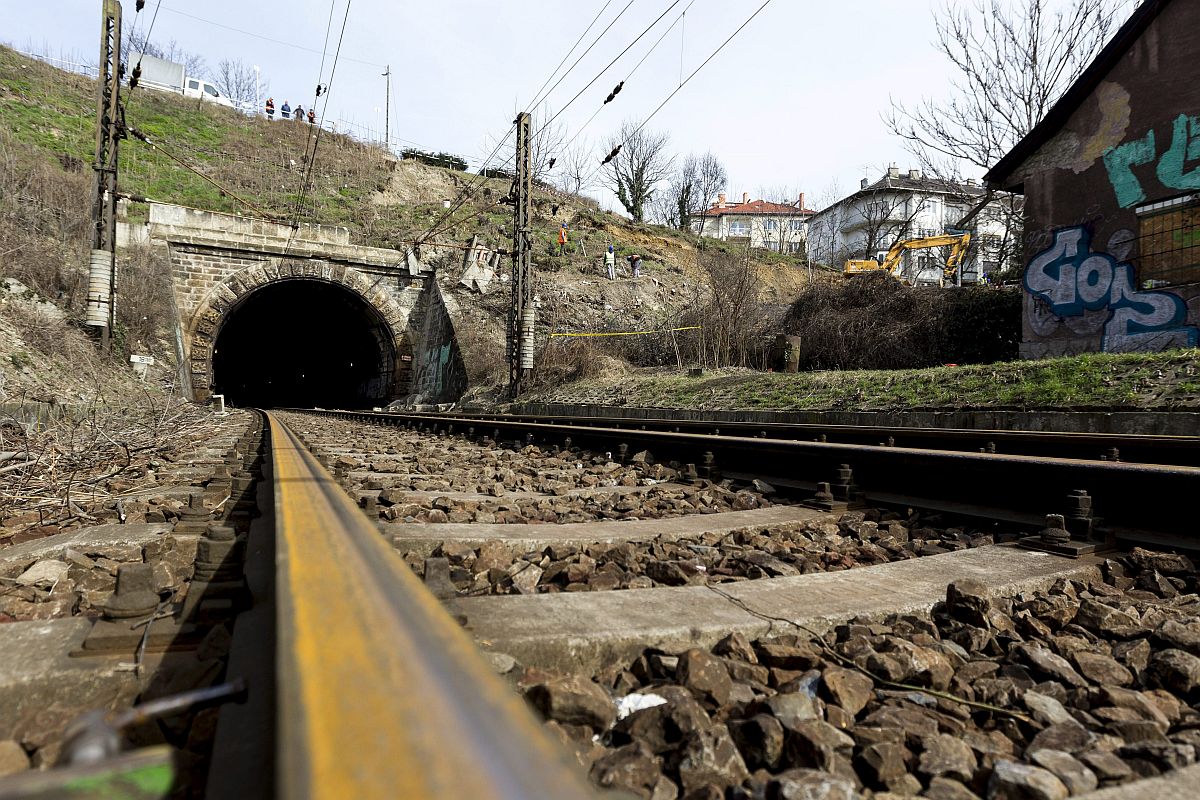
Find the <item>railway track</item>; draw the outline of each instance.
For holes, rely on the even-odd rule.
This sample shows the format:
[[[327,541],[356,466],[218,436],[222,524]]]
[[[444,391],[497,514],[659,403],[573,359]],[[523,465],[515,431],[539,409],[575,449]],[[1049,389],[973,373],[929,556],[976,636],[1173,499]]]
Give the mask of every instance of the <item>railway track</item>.
[[[1200,436],[1142,435],[1136,436],[1106,433],[886,426],[870,426],[799,423],[768,423],[682,419],[663,419],[623,416],[520,415],[453,412],[438,415],[478,426],[488,422],[543,423],[576,427],[592,427],[675,432],[864,445],[886,445],[924,449],[1003,453],[1007,454],[1189,466],[1200,466]]]
[[[594,418],[545,419],[520,417],[313,411],[331,417],[495,441],[513,441],[550,447],[586,447],[610,453],[622,462],[640,450],[694,467],[698,477],[719,475],[748,482],[757,478],[802,497],[842,508],[855,503],[908,506],[1013,523],[1036,529],[1044,528],[1048,515],[1063,515],[1074,540],[1112,545],[1116,539],[1158,546],[1193,547],[1193,498],[1200,489],[1200,437],[1150,437],[985,431],[902,430],[903,439],[878,440],[885,428],[854,432],[839,428],[836,435],[872,443],[830,442],[830,426],[820,426],[822,442],[796,436],[815,432],[811,426],[780,426],[773,438],[764,426],[743,426],[741,432],[759,431],[768,435],[738,436],[722,423],[719,434],[702,425],[699,431],[653,429],[649,421],[634,428],[628,419],[607,427]],[[1100,459],[1120,444],[1120,449],[1155,460],[1144,463]],[[1010,448],[1053,453],[1049,456],[1009,453]],[[971,448],[980,442],[996,443],[1000,439],[1006,446]],[[899,446],[901,440],[938,446]],[[1097,454],[1089,459],[1071,456],[1081,452]]]
[[[1192,684],[1184,662],[1158,665],[1159,653],[1186,653],[1192,624],[1200,631],[1200,576],[1186,558],[1135,550],[1092,557],[1090,547],[1140,540],[1184,550],[1193,546],[1186,515],[1200,472],[1193,467],[653,430],[566,425],[530,420],[287,411],[269,413],[233,448],[229,497],[209,508],[194,502],[173,535],[201,538],[191,596],[177,612],[178,629],[224,623],[234,631],[221,682],[203,697],[242,695],[242,704],[221,707],[206,780],[175,789],[193,797],[590,797],[598,784],[644,797],[817,796],[864,798],[881,791],[951,797],[985,796],[994,782],[1083,778],[1074,794],[1184,767],[1196,758],[1200,715],[1182,708],[1200,687],[1200,651]],[[84,779],[125,779],[172,763],[168,749],[151,749],[0,783],[1,798]],[[1039,526],[1080,487],[1094,500],[1089,532],[1066,520],[1078,544],[1074,560],[1004,544]],[[1080,735],[1041,693],[1097,730],[1107,724],[1105,752],[1078,744],[1078,765],[1035,755]],[[149,661],[195,650],[203,629],[174,642],[160,630]],[[1147,751],[1142,716],[1162,740]],[[1126,497],[1149,498],[1136,514],[1125,509]]]

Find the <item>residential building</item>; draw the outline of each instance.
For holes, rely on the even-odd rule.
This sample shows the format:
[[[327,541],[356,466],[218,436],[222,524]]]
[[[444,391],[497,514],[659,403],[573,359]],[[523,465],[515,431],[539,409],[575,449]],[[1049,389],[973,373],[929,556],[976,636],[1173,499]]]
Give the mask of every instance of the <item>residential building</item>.
[[[1096,351],[1133,352],[1197,346],[1200,324],[1200,117],[1200,4],[1178,0],[1145,0],[1044,118],[984,178],[991,186],[1024,194],[1026,235],[1024,244],[1022,356],[1036,358]]]
[[[899,241],[953,232],[984,198],[985,189],[973,180],[955,182],[925,176],[918,170],[901,171],[894,165],[874,184],[863,178],[859,190],[811,216],[808,225],[808,255],[811,262],[841,269],[847,259],[874,259],[881,262],[890,248]],[[1004,255],[1019,238],[1019,232],[1013,229],[1012,198],[1001,196],[979,211],[963,228],[974,235],[957,277],[964,284],[979,283],[1003,266]],[[899,271],[904,280],[917,285],[941,285],[948,252],[941,248],[905,251]]]
[[[725,193],[721,193],[711,207],[691,220],[691,230],[699,235],[747,245],[752,248],[798,255],[804,255],[808,220],[815,212],[804,207],[804,194],[800,193],[797,203],[793,205],[770,202],[762,199],[751,201],[748,193],[743,193],[741,203],[728,203]]]

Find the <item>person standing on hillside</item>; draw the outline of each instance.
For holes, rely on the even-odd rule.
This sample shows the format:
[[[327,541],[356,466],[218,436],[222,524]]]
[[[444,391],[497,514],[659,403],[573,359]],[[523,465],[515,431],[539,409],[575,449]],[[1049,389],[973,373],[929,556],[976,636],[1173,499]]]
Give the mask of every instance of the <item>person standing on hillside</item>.
[[[265,108],[265,112],[269,120],[273,120],[275,112],[275,106],[273,98],[269,97],[266,101]]]
[[[302,106],[298,105],[295,109],[293,115],[293,119],[298,122],[303,121],[304,117],[304,110]]]
[[[614,247],[612,244],[609,244],[605,253],[604,259],[606,268],[607,276],[608,280],[615,280],[615,263],[616,263]]]
[[[285,100],[282,105],[281,110],[281,118],[285,120],[289,118],[291,113],[291,108],[288,102]]]
[[[561,256],[565,254],[565,250],[568,243],[568,227],[566,223],[562,223],[559,232],[558,237],[559,255]]]
[[[631,269],[632,278],[640,278],[641,264],[641,255],[633,254],[628,257]]]
[[[307,113],[307,120],[310,125],[315,123],[316,116],[314,110],[310,108]]]

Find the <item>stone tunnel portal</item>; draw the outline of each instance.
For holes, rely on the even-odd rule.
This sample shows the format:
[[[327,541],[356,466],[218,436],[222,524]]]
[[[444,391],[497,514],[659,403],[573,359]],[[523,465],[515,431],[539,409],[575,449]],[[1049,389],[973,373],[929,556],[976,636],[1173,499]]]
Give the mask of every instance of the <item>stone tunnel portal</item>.
[[[227,312],[217,333],[212,356],[213,392],[225,394],[227,402],[234,406],[356,408],[384,405],[396,396],[397,345],[384,318],[363,297],[341,285],[318,280],[294,279],[269,283],[248,294]]]

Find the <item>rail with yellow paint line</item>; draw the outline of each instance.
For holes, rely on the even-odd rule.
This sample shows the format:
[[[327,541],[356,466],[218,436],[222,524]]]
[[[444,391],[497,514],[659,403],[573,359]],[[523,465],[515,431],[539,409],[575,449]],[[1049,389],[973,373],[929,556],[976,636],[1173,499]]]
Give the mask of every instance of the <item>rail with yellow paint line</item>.
[[[594,795],[518,696],[495,675],[464,632],[293,433],[273,415],[268,415],[275,491],[277,546],[279,720],[278,784],[284,796],[314,798],[582,798]]]

